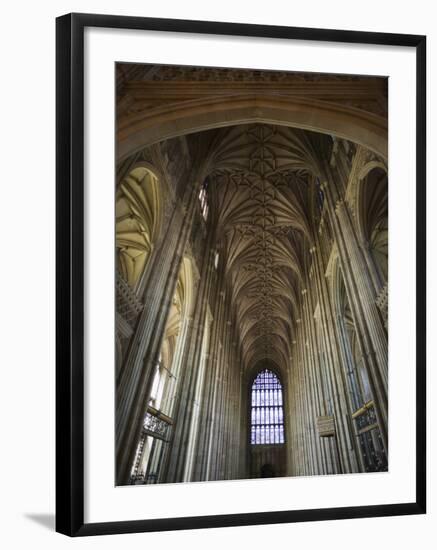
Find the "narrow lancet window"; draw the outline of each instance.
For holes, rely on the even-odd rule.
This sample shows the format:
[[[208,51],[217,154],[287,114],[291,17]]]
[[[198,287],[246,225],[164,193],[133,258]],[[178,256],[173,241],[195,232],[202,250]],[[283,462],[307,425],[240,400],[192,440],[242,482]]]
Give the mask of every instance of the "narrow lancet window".
[[[206,187],[206,183],[201,189],[198,197],[199,199],[201,212],[204,219],[206,221],[208,217],[209,207],[207,199]]]
[[[251,391],[251,444],[256,445],[261,444],[268,445],[284,443],[283,401],[282,386],[278,378],[272,371],[265,369],[258,374],[253,383]]]

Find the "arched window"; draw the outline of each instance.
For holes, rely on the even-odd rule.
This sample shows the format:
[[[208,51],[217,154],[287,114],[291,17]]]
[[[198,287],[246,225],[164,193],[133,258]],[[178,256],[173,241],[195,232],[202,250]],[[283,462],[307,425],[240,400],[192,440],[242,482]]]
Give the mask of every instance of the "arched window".
[[[316,182],[316,200],[317,206],[319,210],[319,213],[322,213],[323,209],[324,201],[324,192],[323,192],[320,180],[317,178],[315,184]]]
[[[207,182],[205,182],[200,191],[198,197],[199,199],[201,212],[204,219],[206,221],[208,217],[209,207],[207,199],[207,194],[206,190],[207,186]]]
[[[283,401],[282,386],[278,378],[272,371],[266,369],[258,373],[253,383],[251,391],[251,445],[264,444],[284,444],[284,432]]]

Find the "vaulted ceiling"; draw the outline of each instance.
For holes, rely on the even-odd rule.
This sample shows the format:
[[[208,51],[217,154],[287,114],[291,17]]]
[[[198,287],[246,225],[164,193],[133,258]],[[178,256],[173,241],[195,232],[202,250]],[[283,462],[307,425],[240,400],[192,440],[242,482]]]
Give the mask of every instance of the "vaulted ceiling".
[[[206,184],[209,206],[209,222],[216,236],[216,246],[220,255],[220,269],[224,269],[227,290],[231,295],[245,366],[250,368],[265,360],[276,363],[279,367],[289,364],[302,296],[309,273],[309,252],[317,229],[323,195],[319,187],[320,164],[329,160],[333,141],[331,134],[356,142],[382,154],[386,154],[387,80],[379,77],[241,69],[118,63],[117,68],[117,129],[119,158],[125,161],[144,148],[184,136],[184,147],[188,147],[190,161],[195,168],[194,177]],[[136,242],[130,249],[129,263],[139,247]]]
[[[325,156],[332,143],[331,137],[286,127],[261,124],[249,124],[229,127],[202,133],[189,138],[192,150],[200,147],[203,154],[205,180],[210,206],[211,223],[215,226],[217,247],[224,265],[227,287],[231,293],[245,364],[248,368],[262,361],[270,361],[282,366],[288,364],[301,291],[307,274],[309,253],[315,222],[319,215],[318,162]]]

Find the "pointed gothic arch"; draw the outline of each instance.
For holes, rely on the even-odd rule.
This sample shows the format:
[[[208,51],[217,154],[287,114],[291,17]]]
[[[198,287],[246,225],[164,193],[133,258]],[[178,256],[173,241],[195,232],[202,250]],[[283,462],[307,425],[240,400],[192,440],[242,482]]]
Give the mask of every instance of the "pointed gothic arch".
[[[146,268],[149,259],[159,230],[161,201],[158,178],[150,169],[142,165],[135,165],[117,186],[115,203],[116,217],[116,232],[117,270],[130,287],[135,290]]]
[[[381,228],[376,200],[372,203],[373,175],[384,165],[387,146],[383,83],[348,81],[347,90],[355,97],[311,95],[288,93],[272,93],[228,93],[231,88],[267,90],[269,83],[255,81],[242,88],[235,83],[217,98],[213,83],[203,86],[203,72],[183,83],[177,74],[176,94],[163,98],[159,91],[173,89],[172,79],[172,68],[151,74],[146,66],[137,81],[125,84],[129,99],[120,109],[119,130],[120,175],[141,159],[155,163],[161,184],[158,202],[165,204],[164,231],[148,230],[156,244],[153,257],[135,284],[143,301],[120,385],[120,422],[117,455],[121,482],[126,481],[126,463],[130,467],[142,419],[138,410],[146,403],[153,418],[171,434],[167,442],[154,436],[146,473],[152,482],[196,481],[289,475],[313,475],[365,471],[366,463],[357,459],[359,438],[369,431],[378,438],[377,425],[386,441],[386,338],[375,302],[377,287],[370,275],[369,251],[363,244],[359,228],[370,231],[370,242],[381,248]],[[261,370],[282,384],[283,427],[281,432],[278,403],[263,400],[258,423],[252,426],[253,386]],[[362,368],[372,381],[373,400],[357,392],[356,400],[349,399],[355,390],[348,377],[350,370]],[[325,93],[331,77],[323,77],[317,93]],[[187,253],[193,266],[181,278],[180,265],[185,270]],[[342,77],[331,83],[340,93],[344,88]],[[296,76],[290,89],[303,91]],[[376,420],[364,433],[361,423]],[[155,367],[159,356],[162,371]],[[270,81],[282,76],[269,74]],[[182,76],[193,75],[184,68]],[[190,302],[195,308],[183,309]]]
[[[388,183],[387,172],[385,166],[380,163],[373,162],[365,166],[359,180],[357,198],[357,223],[363,240],[367,245],[376,268],[377,282],[376,287],[378,292],[388,281]]]
[[[251,428],[251,434],[250,441],[251,445],[256,445],[263,444],[270,445],[285,444],[284,415],[284,403],[283,386],[279,378],[274,371],[267,368],[264,368],[258,372],[251,384],[251,416],[250,420]]]
[[[237,96],[223,96],[183,102],[177,105],[164,106],[158,109],[141,111],[121,117],[118,129],[118,160],[121,161],[145,147],[163,140],[214,128],[239,124],[256,123],[283,125],[336,136],[360,144],[387,158],[387,124],[383,117],[354,108],[318,100],[287,97],[265,94],[250,94]]]

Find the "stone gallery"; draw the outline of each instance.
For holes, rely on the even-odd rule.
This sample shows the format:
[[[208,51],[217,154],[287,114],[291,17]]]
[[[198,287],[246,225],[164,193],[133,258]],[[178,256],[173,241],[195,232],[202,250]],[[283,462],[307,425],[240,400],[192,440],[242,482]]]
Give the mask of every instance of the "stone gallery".
[[[116,485],[165,483],[377,472],[388,470],[388,253],[387,80],[380,77],[135,64],[116,64],[117,173],[115,206],[116,276]]]

